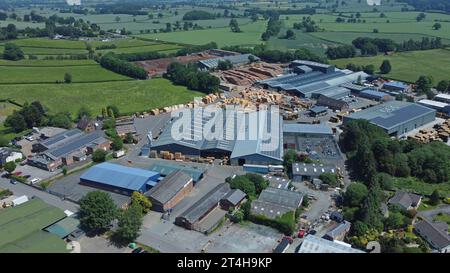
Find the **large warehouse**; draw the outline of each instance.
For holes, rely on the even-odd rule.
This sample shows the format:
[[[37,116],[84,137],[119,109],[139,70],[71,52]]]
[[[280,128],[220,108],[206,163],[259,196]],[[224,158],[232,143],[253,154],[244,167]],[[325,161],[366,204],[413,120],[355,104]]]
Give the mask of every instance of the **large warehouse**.
[[[359,112],[353,113],[348,116],[344,117],[344,124],[352,120],[363,119],[368,120],[373,124],[385,130],[389,135],[399,137],[406,133],[431,122],[435,120],[436,111],[435,110],[418,104],[400,101],[391,101],[363,110]]]
[[[158,152],[167,151],[174,153],[178,152],[184,155],[192,157],[206,157],[210,156],[218,158],[229,157],[232,165],[254,164],[265,165],[273,164],[274,165],[280,164],[283,160],[283,153],[282,118],[277,114],[279,128],[271,134],[271,139],[267,140],[263,140],[263,132],[269,132],[271,124],[270,116],[260,115],[256,112],[241,113],[242,115],[234,115],[234,121],[228,125],[224,116],[222,123],[212,119],[220,119],[219,114],[211,117],[207,111],[202,115],[201,111],[196,111],[191,117],[191,123],[194,129],[190,135],[180,137],[180,139],[175,139],[172,135],[172,128],[177,118],[168,124],[157,140],[151,143],[151,149]],[[222,135],[222,139],[211,137],[203,136],[203,129],[207,123],[223,124]],[[258,131],[254,139],[248,137],[250,129],[254,129],[251,121],[258,121],[259,118],[261,126],[256,126]],[[243,139],[237,139],[238,133],[244,135]]]
[[[130,195],[135,191],[143,193],[149,190],[149,189],[157,184],[160,176],[159,173],[154,172],[141,169],[128,167],[117,164],[107,163],[103,163],[94,166],[80,176],[80,183],[83,184],[94,187],[126,195]]]
[[[369,75],[363,72],[353,72],[349,70],[341,70],[336,68],[332,65],[323,64],[309,61],[298,60],[292,62],[291,67],[293,72],[285,75],[261,81],[258,83],[266,88],[281,91],[285,91],[297,96],[309,98],[313,97],[318,97],[322,94],[334,98],[341,98],[350,94],[350,89],[341,86],[342,84],[351,83],[361,80],[365,80]]]

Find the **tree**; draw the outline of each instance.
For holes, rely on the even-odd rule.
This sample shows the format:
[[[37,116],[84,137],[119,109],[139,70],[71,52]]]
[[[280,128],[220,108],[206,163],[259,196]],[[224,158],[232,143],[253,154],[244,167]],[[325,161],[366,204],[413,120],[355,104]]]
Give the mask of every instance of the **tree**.
[[[333,187],[338,185],[338,179],[336,174],[328,173],[324,173],[320,175],[319,178],[321,180],[326,184]]]
[[[142,209],[139,204],[132,204],[128,209],[120,213],[118,219],[118,228],[114,235],[124,243],[128,243],[134,241],[139,235],[140,230],[142,223],[143,218]]]
[[[127,133],[124,140],[125,143],[132,144],[134,141],[134,137],[132,133]]]
[[[115,218],[117,211],[116,206],[108,193],[100,191],[92,191],[83,196],[80,201],[80,205],[79,216],[81,227],[85,229],[86,231],[94,233],[100,233],[109,229],[112,222]]]
[[[433,29],[436,30],[437,30],[441,29],[442,25],[440,23],[436,22],[433,26]]]
[[[114,151],[118,151],[122,149],[123,147],[123,141],[118,137],[117,137],[113,139],[111,146]]]
[[[14,171],[16,168],[16,163],[14,161],[10,161],[10,162],[5,163],[3,167],[4,167],[4,170],[8,172],[11,175]]]
[[[62,172],[64,176],[66,176],[68,172],[68,170],[66,166],[65,165],[62,169]]]
[[[438,190],[436,190],[438,189],[434,190],[430,196],[430,199],[429,203],[434,206],[438,205],[440,202],[440,194]]]
[[[65,73],[64,78],[64,82],[67,83],[67,84],[72,82],[72,75],[69,73]]]
[[[112,112],[114,117],[119,117],[120,113],[120,112],[117,106],[113,105],[108,105],[106,109],[108,113],[111,112]]]
[[[18,112],[14,112],[13,114],[7,117],[4,123],[5,126],[12,128],[12,130],[16,133],[18,133],[24,131],[26,128],[27,130],[27,125],[23,116]]]
[[[285,38],[288,39],[295,39],[295,35],[296,36],[294,31],[290,29],[289,28],[286,32]]]
[[[1,136],[0,134],[0,147],[4,147],[8,146],[10,142],[9,139],[4,136]]]
[[[444,80],[441,81],[437,84],[436,89],[441,92],[446,92],[448,90],[449,86],[449,82]]]
[[[60,112],[52,116],[50,116],[49,123],[52,126],[61,128],[70,129],[72,126],[72,121],[69,113]]]
[[[398,229],[404,226],[404,216],[399,212],[391,212],[390,211],[389,216],[385,221],[385,229],[389,230],[390,229]]]
[[[416,82],[416,92],[421,94],[425,94],[429,92],[431,90],[432,84],[432,78],[428,76],[423,76],[422,74]]]
[[[7,60],[16,61],[23,59],[24,59],[24,54],[20,47],[14,44],[8,43],[7,42],[4,46],[3,58]]]
[[[228,70],[233,68],[233,65],[230,60],[224,60],[223,62],[221,59],[218,63],[218,67],[217,68],[222,71]]]
[[[135,204],[140,206],[142,209],[142,213],[146,214],[151,210],[152,206],[152,204],[150,200],[144,195],[138,192],[133,192],[132,196],[131,197],[131,205]]]
[[[352,207],[358,207],[367,196],[368,194],[368,190],[366,186],[362,183],[356,182],[355,183],[351,183],[347,188],[346,192],[344,194],[344,204],[347,206]]]
[[[81,120],[83,117],[90,118],[92,117],[92,113],[90,109],[85,106],[84,106],[80,107],[80,108],[77,113],[77,120]]]
[[[94,162],[99,163],[104,162],[106,159],[107,152],[101,149],[97,149],[93,154],[92,159]]]
[[[236,19],[231,19],[229,25],[230,28],[232,32],[238,33],[242,32],[240,28]]]
[[[381,65],[380,68],[381,75],[382,74],[387,74],[391,71],[391,67],[392,68],[389,60],[384,60]]]

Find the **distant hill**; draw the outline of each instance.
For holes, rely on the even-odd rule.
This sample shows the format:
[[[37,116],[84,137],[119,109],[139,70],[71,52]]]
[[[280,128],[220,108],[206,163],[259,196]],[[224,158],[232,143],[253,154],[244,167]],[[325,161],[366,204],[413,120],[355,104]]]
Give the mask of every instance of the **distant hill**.
[[[450,1],[448,0],[403,0],[402,2],[408,3],[409,4],[414,7],[418,10],[439,10],[447,12],[450,12]]]

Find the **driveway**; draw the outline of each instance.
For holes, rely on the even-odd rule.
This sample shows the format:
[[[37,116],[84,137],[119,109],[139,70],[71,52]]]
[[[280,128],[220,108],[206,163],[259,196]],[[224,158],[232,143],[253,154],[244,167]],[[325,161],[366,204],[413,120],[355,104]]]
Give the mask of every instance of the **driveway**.
[[[432,221],[438,213],[449,214],[450,216],[450,205],[444,205],[444,204],[433,209],[422,211],[420,211],[419,210],[418,215]]]

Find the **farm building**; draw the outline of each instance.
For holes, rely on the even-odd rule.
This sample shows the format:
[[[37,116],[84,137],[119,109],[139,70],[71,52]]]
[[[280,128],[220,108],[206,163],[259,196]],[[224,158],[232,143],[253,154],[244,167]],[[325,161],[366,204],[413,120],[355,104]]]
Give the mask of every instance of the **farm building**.
[[[257,82],[265,88],[281,91],[285,91],[294,95],[307,98],[318,97],[322,94],[330,97],[337,98],[343,97],[350,94],[350,89],[341,86],[346,83],[352,83],[358,80],[364,80],[369,76],[363,72],[353,72],[349,70],[341,70],[336,68],[332,65],[323,64],[314,62],[298,60],[291,63],[292,73],[269,79]]]
[[[67,217],[55,223],[44,229],[46,231],[53,234],[57,235],[59,238],[64,239],[70,236],[72,233],[81,231],[80,230],[80,222],[77,218],[73,217]]]
[[[320,95],[317,100],[317,101],[316,105],[321,106],[327,107],[332,110],[343,111],[348,111],[350,108],[348,102],[341,100],[328,97],[324,95]]]
[[[312,163],[296,163],[292,164],[292,170],[293,180],[299,182],[307,180],[307,181],[311,181],[314,179],[319,178],[321,174],[329,173],[333,174],[337,174],[336,166],[332,165],[328,165]]]
[[[224,61],[230,61],[233,66],[246,64],[250,62],[250,58],[253,58],[254,62],[259,60],[259,58],[251,54],[240,54],[238,55],[234,55],[226,56],[218,58],[204,60],[200,60],[198,63],[199,69],[204,70],[209,70],[217,68],[219,64],[219,62]]]
[[[128,167],[117,164],[107,163],[102,163],[92,167],[87,171],[81,175],[80,180],[81,184],[90,186],[110,191],[125,195],[130,195],[135,191],[143,193],[156,185],[160,176],[159,173],[154,172],[141,169]]]
[[[110,141],[106,139],[101,131],[95,131],[92,133],[87,134],[78,129],[73,129],[59,134],[39,142],[33,145],[33,150],[41,153],[28,160],[28,164],[34,166],[51,171],[53,171],[58,167],[62,165],[71,165],[76,161],[85,158],[79,154],[92,154],[96,149],[108,150],[110,146]]]
[[[289,179],[277,176],[263,175],[263,178],[269,182],[269,186],[274,188],[283,189],[287,189],[289,185]]]
[[[193,180],[191,176],[187,174],[182,171],[176,171],[171,173],[167,176],[155,186],[148,191],[146,195],[151,201],[153,205],[152,208],[153,210],[161,212],[165,212],[170,209],[171,209],[183,199],[193,188]]]
[[[450,104],[438,101],[425,99],[423,99],[417,102],[417,103],[424,106],[431,108],[439,112],[450,114]]]
[[[340,241],[331,241],[312,235],[307,235],[301,245],[299,249],[298,253],[366,253],[362,251],[351,247],[351,245]]]
[[[199,200],[191,206],[178,216],[175,220],[175,224],[186,228],[191,230],[204,231],[209,229],[213,226],[220,221],[221,217],[215,218],[215,223],[209,223],[207,227],[204,226],[203,223],[214,210],[218,210],[220,201],[231,191],[230,185],[227,183],[222,183],[217,186],[206,194]]]
[[[435,120],[436,111],[430,108],[414,103],[399,101],[391,101],[345,116],[343,122],[347,123],[352,120],[363,119],[367,120],[386,131],[390,136],[395,136],[399,137],[408,132],[431,122]]]
[[[437,101],[445,103],[450,103],[450,94],[439,94],[434,97],[435,102],[436,101]]]
[[[96,126],[95,122],[91,119],[85,116],[84,116],[78,121],[77,125],[77,128],[87,133],[90,133],[96,130]]]
[[[176,123],[177,119],[172,120],[165,128],[157,140],[151,142],[151,149],[158,152],[167,151],[193,157],[213,157],[218,158],[229,157],[232,165],[255,164],[267,165],[272,164],[280,164],[283,158],[282,139],[282,118],[277,114],[279,128],[273,132],[268,140],[262,140],[263,132],[269,132],[268,128],[272,125],[270,115],[258,115],[258,112],[254,112],[246,113],[237,111],[228,124],[226,116],[221,121],[219,115],[210,116],[205,108],[205,114],[198,110],[191,115],[191,123],[193,127],[193,134],[185,135],[181,135],[179,139],[175,139],[172,134],[172,128]],[[215,137],[210,133],[206,132],[211,135],[203,136],[203,129],[206,123],[223,124],[223,129],[220,136]],[[255,139],[251,139],[248,132],[253,129],[258,130],[255,134]],[[236,139],[239,133],[244,135],[243,139]]]
[[[392,82],[387,82],[383,84],[382,89],[385,90],[399,92],[404,92],[402,93],[410,92],[411,90],[411,85],[407,84],[403,82],[395,81],[390,81]]]
[[[368,89],[360,92],[359,95],[360,97],[365,98],[372,100],[379,101],[389,101],[394,99],[392,96],[386,93],[378,91]]]
[[[344,220],[344,221],[335,226],[325,234],[323,238],[331,241],[335,241],[335,240],[339,241],[343,241],[345,237],[350,230],[351,226],[351,223],[347,221]]]
[[[363,85],[356,84],[352,83],[345,83],[340,85],[340,86],[348,89],[353,93],[355,94],[359,94],[361,92],[365,90],[372,90],[376,91],[377,90],[376,88]],[[369,79],[368,77],[367,80]]]
[[[252,202],[252,206],[251,210],[252,214],[259,215],[263,215],[271,219],[278,217],[280,217],[289,212],[295,212],[301,204],[303,200],[303,194],[298,192],[278,188],[268,187],[262,191],[258,199]]]
[[[58,236],[43,230],[66,217],[63,211],[46,203],[38,198],[34,198],[29,201],[20,205],[0,210],[0,244],[0,253],[62,253],[67,252],[66,247],[66,243]]]
[[[419,206],[421,202],[422,198],[422,196],[412,193],[407,192],[397,191],[393,197],[388,201],[388,204],[393,205],[399,206],[401,208],[405,210],[417,209]]]
[[[233,189],[229,191],[227,195],[226,195],[220,200],[220,204],[221,208],[227,211],[237,208],[243,203],[246,198],[246,194],[242,191],[239,189]]]

